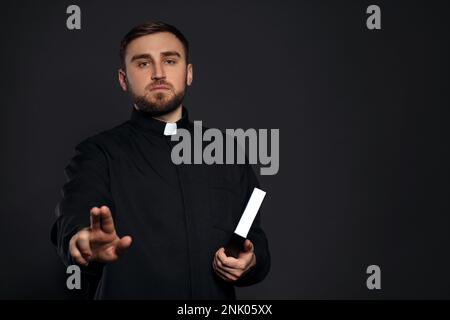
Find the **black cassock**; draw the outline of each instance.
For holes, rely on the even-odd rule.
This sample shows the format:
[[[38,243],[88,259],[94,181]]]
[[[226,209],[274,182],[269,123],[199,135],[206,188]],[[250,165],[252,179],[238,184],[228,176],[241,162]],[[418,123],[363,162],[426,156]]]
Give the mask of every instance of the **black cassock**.
[[[171,136],[163,134],[167,123],[151,118],[133,108],[130,120],[120,125],[91,137],[76,145],[76,154],[65,168],[68,180],[62,189],[63,197],[56,207],[57,220],[53,226],[51,238],[65,264],[75,264],[68,253],[68,245],[72,236],[79,230],[90,225],[90,209],[95,206],[107,205],[112,212],[118,237],[129,235],[134,239],[131,248],[116,262],[104,265],[93,263],[82,269],[84,274],[100,278],[95,297],[101,299],[235,299],[235,286],[248,286],[263,280],[270,268],[270,256],[266,236],[260,226],[260,212],[247,236],[254,244],[257,264],[235,283],[225,282],[215,274],[212,265],[215,252],[227,242],[237,224],[254,187],[260,186],[250,164],[219,165],[193,164],[174,165],[171,159],[171,148],[178,142],[171,141]],[[183,115],[176,127],[188,129],[193,136],[193,123],[189,121],[187,111],[183,106]]]

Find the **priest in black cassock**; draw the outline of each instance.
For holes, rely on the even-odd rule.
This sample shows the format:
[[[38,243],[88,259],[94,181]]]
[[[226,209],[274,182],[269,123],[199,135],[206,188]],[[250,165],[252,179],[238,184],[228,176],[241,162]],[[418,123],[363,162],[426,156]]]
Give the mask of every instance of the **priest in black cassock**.
[[[130,119],[122,124],[88,138],[77,145],[75,155],[65,169],[68,180],[62,189],[63,197],[56,207],[57,219],[52,228],[51,238],[65,264],[78,264],[85,275],[93,276],[99,279],[95,294],[97,299],[235,299],[235,286],[247,286],[263,281],[270,268],[270,256],[266,237],[260,225],[259,213],[248,235],[244,249],[237,258],[226,256],[223,248],[233,232],[254,187],[258,187],[258,181],[249,164],[189,164],[175,165],[171,159],[171,150],[174,144],[170,139],[178,127],[194,131],[187,110],[182,103],[187,85],[191,84],[193,75],[192,64],[188,63],[188,41],[174,26],[159,22],[153,22],[134,27],[122,40],[120,53],[123,65],[118,74],[121,87],[132,96],[133,104]]]

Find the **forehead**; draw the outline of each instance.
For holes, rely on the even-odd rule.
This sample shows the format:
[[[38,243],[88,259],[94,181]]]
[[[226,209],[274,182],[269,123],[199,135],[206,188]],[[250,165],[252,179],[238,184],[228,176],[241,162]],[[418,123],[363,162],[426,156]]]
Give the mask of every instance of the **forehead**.
[[[182,43],[176,36],[171,33],[167,32],[160,32],[154,34],[146,35],[135,39],[128,44],[126,51],[125,57],[126,61],[129,61],[133,55],[140,54],[149,54],[154,57],[158,57],[161,52],[172,51],[177,51],[181,55],[185,57],[184,47]]]

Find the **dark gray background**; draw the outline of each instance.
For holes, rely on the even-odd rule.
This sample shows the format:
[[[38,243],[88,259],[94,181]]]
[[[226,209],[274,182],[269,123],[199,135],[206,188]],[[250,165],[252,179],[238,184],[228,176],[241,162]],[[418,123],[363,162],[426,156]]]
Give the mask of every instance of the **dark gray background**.
[[[65,269],[49,241],[49,233],[64,177],[63,169],[73,154],[75,145],[87,137],[129,119],[132,104],[117,83],[118,49],[120,39],[134,25],[149,20],[162,20],[177,26],[190,39],[195,78],[186,101],[192,120],[203,120],[205,126],[225,128],[280,128],[280,170],[277,175],[259,177],[268,194],[263,207],[263,223],[269,239],[272,256],[272,270],[263,283],[237,291],[240,298],[302,299],[321,298],[450,298],[449,169],[448,135],[449,77],[448,8],[443,1],[245,1],[148,1],[105,1],[4,1],[1,5],[1,135],[0,298],[50,299],[83,298],[83,292],[70,292],[65,287]],[[371,264],[381,265],[383,289],[370,292],[366,287],[366,267]],[[71,4],[80,5],[82,12],[82,31],[69,31],[66,27],[66,7]],[[377,3],[382,9],[382,31],[369,31],[366,27],[366,7]]]

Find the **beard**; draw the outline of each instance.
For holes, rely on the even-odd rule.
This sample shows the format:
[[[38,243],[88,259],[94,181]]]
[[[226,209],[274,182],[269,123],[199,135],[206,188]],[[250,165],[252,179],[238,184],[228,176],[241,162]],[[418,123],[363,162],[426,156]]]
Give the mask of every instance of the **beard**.
[[[129,91],[132,99],[138,110],[152,117],[156,117],[164,115],[169,113],[177,109],[181,104],[184,98],[185,94],[185,88],[181,91],[177,93],[172,89],[168,90],[161,91],[157,91],[153,92],[149,90],[149,86],[146,87],[147,95],[137,95],[129,85]],[[165,83],[159,83],[153,84],[151,85],[169,85]]]

